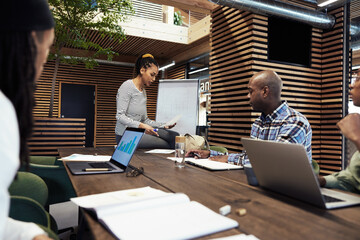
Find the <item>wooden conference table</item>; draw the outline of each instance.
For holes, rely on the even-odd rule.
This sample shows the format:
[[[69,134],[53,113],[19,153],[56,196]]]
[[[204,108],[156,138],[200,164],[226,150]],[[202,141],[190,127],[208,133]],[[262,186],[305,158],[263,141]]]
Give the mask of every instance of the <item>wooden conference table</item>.
[[[166,159],[169,155],[144,153],[144,150],[137,150],[131,161],[131,165],[144,168],[144,174],[136,177],[128,177],[124,174],[102,174],[75,176],[68,171],[69,177],[78,196],[82,196],[99,193],[148,186],[169,192],[182,192],[188,195],[191,200],[197,201],[218,213],[219,208],[227,204],[231,206],[232,212],[227,216],[239,222],[240,227],[207,236],[200,239],[208,239],[233,235],[242,233],[254,235],[262,240],[273,239],[329,239],[360,239],[360,206],[331,210],[321,209],[306,203],[256,187],[248,186],[244,170],[219,171],[213,172],[189,165],[182,169],[175,168],[173,161]],[[114,149],[108,148],[62,148],[58,150],[61,158],[73,153],[86,154],[111,155]],[[104,227],[88,214],[85,212],[85,217],[93,234],[94,238],[100,240],[115,239]],[[238,216],[234,211],[239,208],[245,208],[248,213],[243,216]]]

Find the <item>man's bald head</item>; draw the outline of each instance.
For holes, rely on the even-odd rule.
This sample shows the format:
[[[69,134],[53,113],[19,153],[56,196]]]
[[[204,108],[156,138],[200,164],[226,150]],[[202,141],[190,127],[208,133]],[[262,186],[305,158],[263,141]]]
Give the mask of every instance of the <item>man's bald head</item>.
[[[262,88],[266,86],[268,86],[270,91],[269,93],[272,97],[281,99],[280,98],[281,96],[282,84],[283,86],[282,81],[281,79],[276,72],[270,70],[266,70],[255,74],[253,76],[250,80],[254,84],[260,88]]]
[[[250,101],[250,104],[255,111],[260,111],[263,113],[268,114],[275,110],[281,104],[281,100],[282,80],[274,71],[266,70],[260,72],[253,75],[249,82],[248,88],[249,92],[248,96]]]

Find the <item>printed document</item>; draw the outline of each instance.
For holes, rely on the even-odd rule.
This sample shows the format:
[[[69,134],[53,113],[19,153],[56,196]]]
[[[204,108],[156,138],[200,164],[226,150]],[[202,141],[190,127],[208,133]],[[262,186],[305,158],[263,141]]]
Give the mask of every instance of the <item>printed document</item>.
[[[194,238],[230,229],[238,226],[238,222],[234,220],[221,215],[213,211],[200,203],[190,200],[185,194],[179,193],[167,193],[150,187],[147,187],[86,196],[70,199],[77,205],[95,212],[99,221],[119,239],[187,239]]]
[[[100,162],[106,161],[110,161],[111,157],[112,156],[104,155],[90,155],[76,154],[72,154],[72,155],[65,157],[64,157],[58,160],[71,161],[102,161]]]

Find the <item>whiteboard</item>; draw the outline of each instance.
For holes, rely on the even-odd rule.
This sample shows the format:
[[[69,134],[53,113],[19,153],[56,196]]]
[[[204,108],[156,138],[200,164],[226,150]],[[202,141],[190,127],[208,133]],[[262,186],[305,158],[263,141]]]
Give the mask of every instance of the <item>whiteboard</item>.
[[[156,119],[157,122],[167,122],[173,118],[177,115],[182,114],[182,116],[174,128],[170,129],[180,133],[181,134],[189,133],[190,134],[196,134],[196,128],[198,121],[198,101],[199,83],[198,79],[172,79],[170,80],[160,80],[159,82],[157,102]]]

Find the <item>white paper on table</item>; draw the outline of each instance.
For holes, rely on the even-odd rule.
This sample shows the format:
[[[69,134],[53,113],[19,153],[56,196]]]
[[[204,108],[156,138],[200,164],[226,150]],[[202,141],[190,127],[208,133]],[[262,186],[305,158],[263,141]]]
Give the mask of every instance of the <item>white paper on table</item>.
[[[226,237],[216,238],[212,240],[259,240],[258,238],[251,234],[250,235],[242,234],[239,234],[235,235]]]
[[[167,159],[178,162],[181,162],[182,160],[182,158],[174,157],[167,157]],[[196,158],[185,158],[185,161],[193,160]]]
[[[170,126],[176,123],[182,116],[182,114],[180,114],[176,116],[175,117],[164,124],[159,127],[161,127]]]
[[[90,155],[76,154],[72,154],[72,155],[65,157],[64,157],[58,160],[71,161],[110,161],[111,157],[112,156],[106,155]]]
[[[152,150],[147,151],[144,153],[155,153],[166,154],[170,154],[175,152],[175,150],[169,149],[154,149]]]

